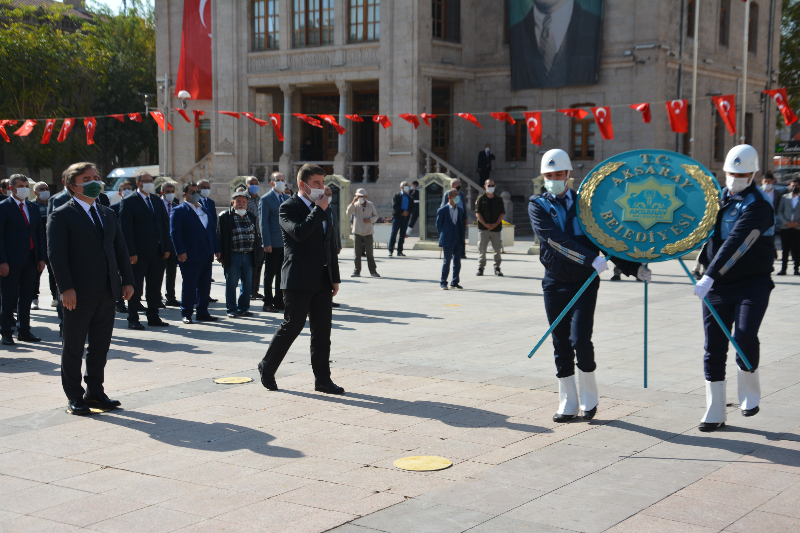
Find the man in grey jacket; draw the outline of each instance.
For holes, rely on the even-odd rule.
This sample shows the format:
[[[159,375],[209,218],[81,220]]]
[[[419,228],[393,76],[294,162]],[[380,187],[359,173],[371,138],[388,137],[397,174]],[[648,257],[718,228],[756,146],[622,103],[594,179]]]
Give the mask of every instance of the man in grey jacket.
[[[361,254],[362,246],[366,252],[369,271],[372,277],[380,277],[378,273],[373,253],[373,244],[374,224],[378,218],[378,213],[373,203],[367,199],[367,194],[364,188],[359,188],[356,193],[353,200],[346,210],[347,217],[353,217],[352,231],[354,236],[354,252],[355,268],[351,277],[360,277],[361,265]]]

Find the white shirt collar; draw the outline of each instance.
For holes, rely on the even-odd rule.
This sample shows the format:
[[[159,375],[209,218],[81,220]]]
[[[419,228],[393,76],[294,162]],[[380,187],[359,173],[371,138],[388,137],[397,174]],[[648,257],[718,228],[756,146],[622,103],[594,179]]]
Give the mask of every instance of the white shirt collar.
[[[24,202],[24,201],[19,200],[12,192],[10,195],[17,204],[18,206],[21,205],[25,205]],[[11,192],[10,190],[9,192]]]
[[[300,194],[298,194],[298,195],[302,201],[306,204],[309,209],[313,209],[311,201],[307,199],[304,195]]]
[[[144,193],[139,189],[137,187],[137,193],[141,196],[143,200],[147,201],[149,195],[148,195]]]
[[[551,19],[550,30],[557,51],[560,49],[570,23],[574,7],[574,0],[569,0],[554,12],[550,14]],[[541,36],[544,20],[547,15],[539,11],[534,4],[534,15],[536,38],[541,50]]]

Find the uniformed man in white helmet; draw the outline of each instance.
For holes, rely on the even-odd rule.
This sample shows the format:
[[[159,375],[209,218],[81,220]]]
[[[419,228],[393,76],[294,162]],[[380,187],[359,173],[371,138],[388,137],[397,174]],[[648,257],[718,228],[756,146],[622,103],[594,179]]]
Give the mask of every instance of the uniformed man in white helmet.
[[[540,165],[547,193],[530,197],[528,211],[532,226],[540,241],[540,260],[546,270],[542,282],[544,302],[548,321],[552,323],[589,278],[595,269],[599,274],[607,269],[607,260],[600,255],[600,251],[582,231],[576,212],[577,195],[566,186],[573,170],[568,154],[561,149],[553,149],[544,154]],[[597,412],[598,392],[594,373],[596,368],[593,345],[591,340],[597,293],[600,282],[599,276],[593,281],[552,333],[559,390],[559,407],[553,418],[554,422],[567,422],[580,416],[586,420],[591,420]],[[650,272],[645,266],[612,257],[613,262],[627,275],[634,275],[643,280],[650,281]],[[578,370],[580,395],[575,380],[576,358]]]
[[[760,387],[758,375],[759,353],[758,331],[768,305],[770,293],[774,286],[772,282],[775,214],[772,204],[763,192],[755,185],[754,178],[759,169],[758,152],[750,145],[743,144],[734,147],[728,153],[723,169],[726,174],[726,186],[723,190],[713,236],[708,240],[701,254],[700,261],[706,268],[705,274],[695,287],[694,292],[701,300],[707,297],[729,331],[735,322],[734,338],[753,368],[751,372],[737,354],[739,403],[743,416],[753,416],[759,411]],[[714,431],[726,424],[726,363],[729,341],[703,302],[703,315],[705,334],[705,350],[704,365],[706,388],[707,409],[699,427],[699,431]]]

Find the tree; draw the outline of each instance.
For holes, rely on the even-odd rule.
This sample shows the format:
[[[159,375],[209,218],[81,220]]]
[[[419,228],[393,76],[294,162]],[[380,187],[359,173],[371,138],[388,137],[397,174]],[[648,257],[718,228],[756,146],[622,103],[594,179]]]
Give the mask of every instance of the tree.
[[[779,85],[786,88],[790,106],[797,111],[800,100],[800,0],[784,0],[782,12],[781,31],[780,59],[779,66],[780,70],[779,79]]]

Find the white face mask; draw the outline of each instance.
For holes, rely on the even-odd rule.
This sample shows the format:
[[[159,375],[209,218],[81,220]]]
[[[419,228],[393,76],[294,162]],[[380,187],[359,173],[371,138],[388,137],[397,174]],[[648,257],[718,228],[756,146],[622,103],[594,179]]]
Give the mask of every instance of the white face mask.
[[[404,186],[403,189],[404,192],[407,193],[409,192],[410,188],[409,186]]]
[[[726,172],[726,186],[732,195],[737,194],[746,188],[747,188],[752,177],[752,176],[745,178],[737,178],[730,174]]]
[[[308,198],[311,202],[315,202],[320,199],[325,195],[325,193],[324,189],[319,189],[309,188],[310,190],[307,194]]]
[[[148,194],[152,194],[155,190],[155,184],[153,183],[146,183],[142,184],[142,191]]]
[[[46,190],[38,193],[38,196],[41,201],[47,201],[50,197],[50,192]]]
[[[15,190],[17,191],[15,195],[18,199],[23,200],[27,199],[28,196],[30,192],[30,188],[26,187],[20,187]]]
[[[360,198],[358,201],[359,204],[363,206],[364,205],[366,204],[366,199],[364,198]]]
[[[557,196],[561,194],[565,191],[566,187],[566,180],[552,180],[544,179],[545,189],[550,193]]]
[[[200,193],[203,198],[207,198],[210,196],[211,192],[211,190],[209,189],[202,189],[201,188]]]
[[[488,148],[485,148],[485,152],[488,154],[490,152],[490,148],[486,147]]]
[[[276,192],[281,193],[285,190],[285,182],[281,181],[278,181],[274,183],[273,188]]]
[[[128,189],[123,189],[121,192],[121,196],[124,198],[126,198],[130,196],[133,192],[132,190]]]
[[[486,190],[489,193],[494,193],[495,189],[494,185],[489,187],[487,187]]]
[[[247,209],[235,209],[235,213],[239,216],[245,216],[247,212]]]
[[[773,184],[771,183],[765,183],[762,185],[762,189],[767,192],[772,190],[773,188]]]
[[[174,199],[175,197],[175,193],[166,193],[164,196],[164,197],[167,201],[171,203]]]

